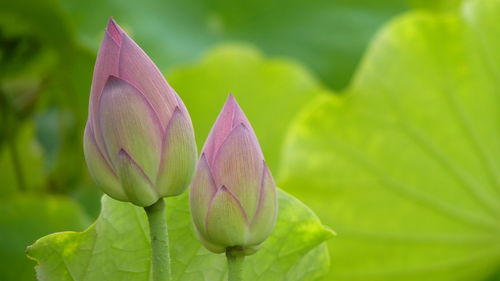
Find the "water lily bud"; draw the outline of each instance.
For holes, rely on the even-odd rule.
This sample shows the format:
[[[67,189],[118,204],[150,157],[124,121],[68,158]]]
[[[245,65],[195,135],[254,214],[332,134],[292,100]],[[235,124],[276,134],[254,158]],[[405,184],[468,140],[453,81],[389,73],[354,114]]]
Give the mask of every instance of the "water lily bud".
[[[118,200],[131,202],[139,206],[149,206],[163,197],[177,195],[183,192],[190,182],[194,171],[197,155],[193,129],[190,117],[182,101],[166,81],[156,66],[144,52],[114,21],[110,19],[95,65],[89,105],[89,116],[84,135],[84,149],[87,165],[92,176],[105,193]]]
[[[213,252],[220,253],[226,250],[239,251],[245,255],[253,254],[270,234],[273,230],[277,213],[276,187],[270,171],[266,164],[259,144],[252,127],[234,98],[230,95],[208,137],[192,183],[190,189],[190,200],[191,210],[198,237],[207,248]]]

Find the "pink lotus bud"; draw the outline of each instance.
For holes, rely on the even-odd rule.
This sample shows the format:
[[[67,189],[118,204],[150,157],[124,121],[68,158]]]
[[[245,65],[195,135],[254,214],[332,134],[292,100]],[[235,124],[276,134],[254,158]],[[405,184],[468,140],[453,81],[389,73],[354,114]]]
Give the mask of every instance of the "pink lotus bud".
[[[198,236],[204,245],[210,250],[218,254],[229,248],[239,250],[244,254],[253,254],[273,230],[276,219],[277,209],[276,188],[272,175],[265,162],[256,136],[249,122],[231,94],[230,95],[209,135],[204,147],[190,191],[191,211]]]
[[[95,66],[89,106],[89,116],[84,135],[84,149],[86,161],[91,175],[106,194],[118,200],[131,202],[140,206],[150,206],[162,197],[178,195],[183,192],[190,182],[193,174],[197,155],[193,129],[190,117],[183,103],[174,90],[170,87],[157,67],[138,45],[111,19],[108,24]]]

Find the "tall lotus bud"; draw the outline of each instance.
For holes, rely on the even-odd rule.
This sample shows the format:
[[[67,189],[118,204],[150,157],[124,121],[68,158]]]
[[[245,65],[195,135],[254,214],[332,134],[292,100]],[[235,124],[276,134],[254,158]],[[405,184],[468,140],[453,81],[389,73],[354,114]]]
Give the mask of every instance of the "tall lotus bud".
[[[276,189],[272,175],[264,160],[262,152],[252,127],[234,98],[231,94],[227,100],[212,129],[205,144],[196,174],[190,188],[190,195],[191,211],[198,236],[204,245],[210,250],[217,254],[229,249],[239,251],[246,255],[253,254],[273,230],[276,219],[277,210]]]
[[[108,24],[102,44],[99,51],[94,71],[89,106],[89,116],[84,135],[84,149],[86,161],[91,175],[106,194],[118,200],[131,202],[140,206],[149,206],[163,197],[177,195],[183,192],[190,182],[194,171],[197,154],[193,129],[190,117],[182,101],[166,81],[156,66],[140,47],[111,19]]]

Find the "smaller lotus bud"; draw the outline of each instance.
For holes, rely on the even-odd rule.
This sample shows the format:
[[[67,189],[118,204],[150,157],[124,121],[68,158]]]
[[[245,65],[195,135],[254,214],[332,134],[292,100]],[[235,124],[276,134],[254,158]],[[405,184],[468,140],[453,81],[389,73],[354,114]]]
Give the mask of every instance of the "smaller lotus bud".
[[[195,168],[197,153],[193,129],[190,117],[183,103],[175,91],[170,87],[157,67],[144,52],[114,21],[110,19],[97,59],[94,71],[89,107],[89,116],[84,135],[84,153],[90,173],[105,193],[118,200],[130,202],[143,207],[151,205],[163,197],[177,195],[183,192],[190,182]]]
[[[276,187],[270,171],[266,164],[259,144],[252,127],[234,98],[231,94],[227,100],[212,129],[205,144],[190,191],[191,210],[198,237],[209,250],[216,253],[222,253],[228,249],[240,251],[244,255],[253,254],[273,231],[277,213]]]

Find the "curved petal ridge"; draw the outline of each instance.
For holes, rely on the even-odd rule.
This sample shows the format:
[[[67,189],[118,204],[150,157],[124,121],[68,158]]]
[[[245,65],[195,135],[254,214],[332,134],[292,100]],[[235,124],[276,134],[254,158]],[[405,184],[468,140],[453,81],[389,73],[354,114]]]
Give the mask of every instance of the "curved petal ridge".
[[[99,122],[101,133],[104,137],[107,154],[110,158],[110,162],[116,165],[118,156],[120,149],[126,149],[128,154],[132,155],[135,160],[149,177],[151,179],[155,179],[157,174],[161,156],[162,135],[163,135],[162,129],[158,119],[149,102],[139,90],[125,80],[114,76],[110,76],[104,90],[100,103]]]
[[[214,197],[217,192],[217,188],[213,179],[212,175],[205,157],[203,154],[200,160],[193,180],[191,184],[189,198],[190,196],[190,207],[191,213],[193,217],[193,221],[202,234],[206,236],[206,219],[209,208]]]
[[[166,128],[168,120],[170,119],[176,106],[178,106],[177,100],[174,93],[172,93],[168,84],[161,72],[153,62],[141,48],[129,37],[123,33],[119,57],[118,71],[119,77],[128,81],[143,93],[145,97],[149,100],[160,120],[163,130]]]
[[[230,246],[244,245],[248,237],[248,218],[246,213],[238,199],[226,186],[222,186],[217,192],[212,199],[205,220],[205,230],[212,243],[220,244]]]
[[[194,173],[197,159],[197,151],[193,129],[188,120],[184,116],[177,106],[168,124],[162,141],[161,158],[156,180],[158,192],[163,196],[174,196],[182,193],[189,184]]]
[[[132,157],[125,149],[120,149],[118,156],[118,170],[123,188],[128,197],[129,201],[136,205],[143,206],[143,207],[152,205],[154,203],[160,198],[153,185],[149,177]]]
[[[253,215],[257,207],[262,173],[262,157],[260,150],[251,133],[243,124],[236,126],[221,146],[215,157],[212,169],[216,185],[229,187],[240,201],[247,213]]]

